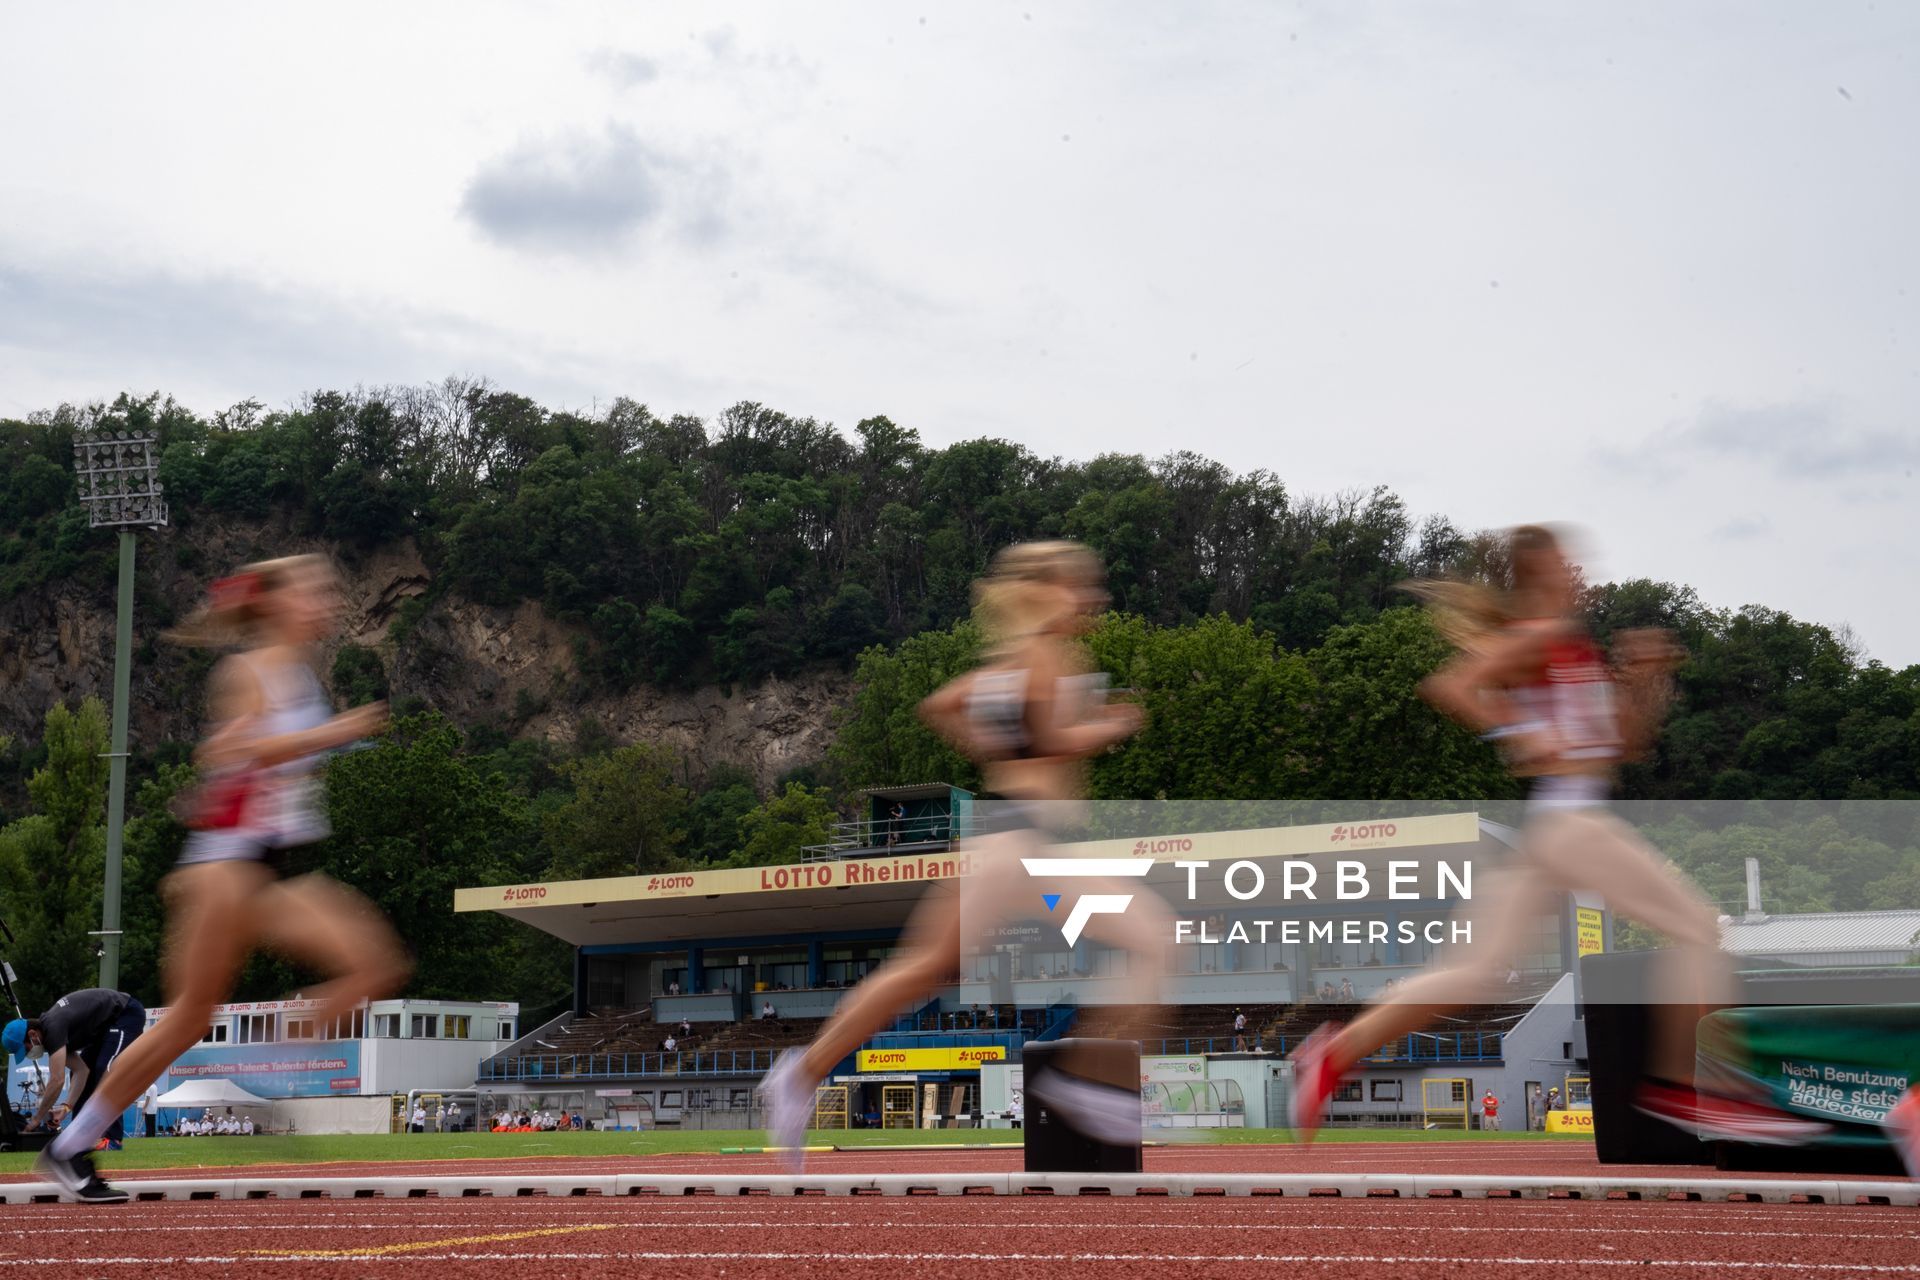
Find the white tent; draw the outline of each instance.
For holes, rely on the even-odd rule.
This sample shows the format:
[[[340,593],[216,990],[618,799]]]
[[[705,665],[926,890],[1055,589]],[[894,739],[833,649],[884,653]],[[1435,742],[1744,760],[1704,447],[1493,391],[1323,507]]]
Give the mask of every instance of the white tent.
[[[253,1094],[225,1078],[205,1078],[188,1081],[161,1095],[156,1100],[156,1106],[164,1108],[202,1108],[218,1106],[270,1106],[270,1102]]]

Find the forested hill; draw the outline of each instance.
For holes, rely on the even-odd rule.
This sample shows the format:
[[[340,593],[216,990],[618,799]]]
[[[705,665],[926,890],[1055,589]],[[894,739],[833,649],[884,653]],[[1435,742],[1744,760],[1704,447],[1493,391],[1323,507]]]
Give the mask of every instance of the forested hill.
[[[1238,475],[1193,453],[1062,462],[995,439],[928,449],[909,427],[870,417],[850,432],[744,403],[707,422],[620,400],[598,413],[557,412],[480,383],[318,394],[287,412],[248,402],[207,417],[157,396],[0,422],[0,738],[0,883],[47,965],[85,977],[84,933],[98,918],[98,710],[79,701],[108,687],[114,539],[89,530],[74,498],[70,441],[81,426],[158,432],[173,528],[143,537],[138,601],[131,892],[151,888],[180,838],[162,803],[181,782],[209,659],[155,641],[215,577],[248,558],[313,547],[331,552],[349,577],[350,635],[326,660],[342,703],[389,695],[406,719],[376,750],[340,757],[329,771],[337,836],[314,856],[372,891],[420,950],[422,994],[515,994],[536,1002],[552,967],[525,934],[445,912],[452,885],[794,856],[863,785],[973,777],[912,719],[915,699],[973,659],[967,589],[996,549],[1018,539],[1058,535],[1086,540],[1108,561],[1115,613],[1089,640],[1098,660],[1147,704],[1149,729],[1096,766],[1095,789],[1119,797],[1477,798],[1511,791],[1489,748],[1439,720],[1413,693],[1445,648],[1395,584],[1413,575],[1502,573],[1496,539],[1413,514],[1384,489],[1308,497],[1267,472]],[[1595,629],[1666,624],[1692,652],[1658,755],[1627,779],[1645,797],[1920,797],[1920,672],[1865,663],[1828,629],[1762,608],[1712,609],[1685,586],[1639,581],[1589,589]],[[150,963],[156,920],[129,906],[128,972]],[[261,994],[288,975],[262,968],[248,981]]]

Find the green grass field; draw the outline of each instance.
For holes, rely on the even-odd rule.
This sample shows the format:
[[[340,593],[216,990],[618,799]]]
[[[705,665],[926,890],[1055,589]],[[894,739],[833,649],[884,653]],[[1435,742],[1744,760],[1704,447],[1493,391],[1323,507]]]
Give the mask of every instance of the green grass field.
[[[503,1159],[546,1157],[718,1153],[724,1148],[755,1148],[765,1141],[763,1132],[751,1130],[684,1131],[664,1130],[643,1132],[286,1136],[131,1139],[122,1152],[101,1152],[96,1158],[103,1171],[118,1169],[225,1167],[258,1164],[320,1164],[331,1162]],[[810,1143],[851,1148],[1018,1142],[1017,1130],[855,1130],[814,1132]],[[1506,1131],[1489,1133],[1442,1130],[1323,1130],[1320,1142],[1589,1142],[1582,1137]],[[1273,1129],[1206,1130],[1212,1142],[1237,1144],[1286,1143],[1289,1131]],[[32,1154],[0,1153],[0,1174],[30,1171]]]

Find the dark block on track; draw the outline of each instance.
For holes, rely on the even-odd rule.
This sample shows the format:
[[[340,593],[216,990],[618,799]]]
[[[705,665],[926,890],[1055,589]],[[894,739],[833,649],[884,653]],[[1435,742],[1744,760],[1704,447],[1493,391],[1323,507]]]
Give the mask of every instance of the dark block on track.
[[[1597,1158],[1604,1164],[1714,1164],[1712,1146],[1633,1110],[1634,1093],[1648,1072],[1648,1054],[1653,1025],[1653,979],[1659,966],[1656,952],[1624,952],[1585,956],[1581,974]]]
[[[1143,1171],[1142,1140],[1123,1144],[1108,1144],[1082,1134],[1026,1090],[1023,1133],[1025,1172],[1108,1173],[1135,1173]],[[1059,1069],[1063,1062],[1072,1064],[1072,1073],[1092,1082],[1128,1090],[1138,1097],[1140,1086],[1139,1044],[1130,1041],[1070,1039],[1028,1043],[1022,1051],[1023,1081],[1030,1081],[1042,1070]]]
[[[1632,1110],[1633,1093],[1647,1072],[1648,1043],[1653,1024],[1652,978],[1659,952],[1628,952],[1589,956],[1582,961],[1581,982],[1586,1021],[1597,1158],[1605,1164],[1712,1164],[1723,1170],[1898,1176],[1903,1170],[1897,1154],[1868,1126],[1836,1125],[1838,1141],[1783,1148],[1702,1142]],[[1920,1004],[1920,972],[1910,969],[1814,971],[1784,967],[1743,970],[1734,1007]]]

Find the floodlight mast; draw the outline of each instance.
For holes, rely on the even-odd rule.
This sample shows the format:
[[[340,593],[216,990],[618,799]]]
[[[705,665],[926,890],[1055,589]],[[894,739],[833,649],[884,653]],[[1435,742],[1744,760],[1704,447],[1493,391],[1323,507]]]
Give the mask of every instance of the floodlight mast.
[[[75,474],[80,501],[89,513],[90,528],[113,527],[120,531],[107,828],[99,957],[99,985],[118,989],[121,946],[121,905],[135,548],[135,530],[168,525],[168,510],[158,476],[157,437],[132,432],[100,430],[78,433],[75,438]]]

